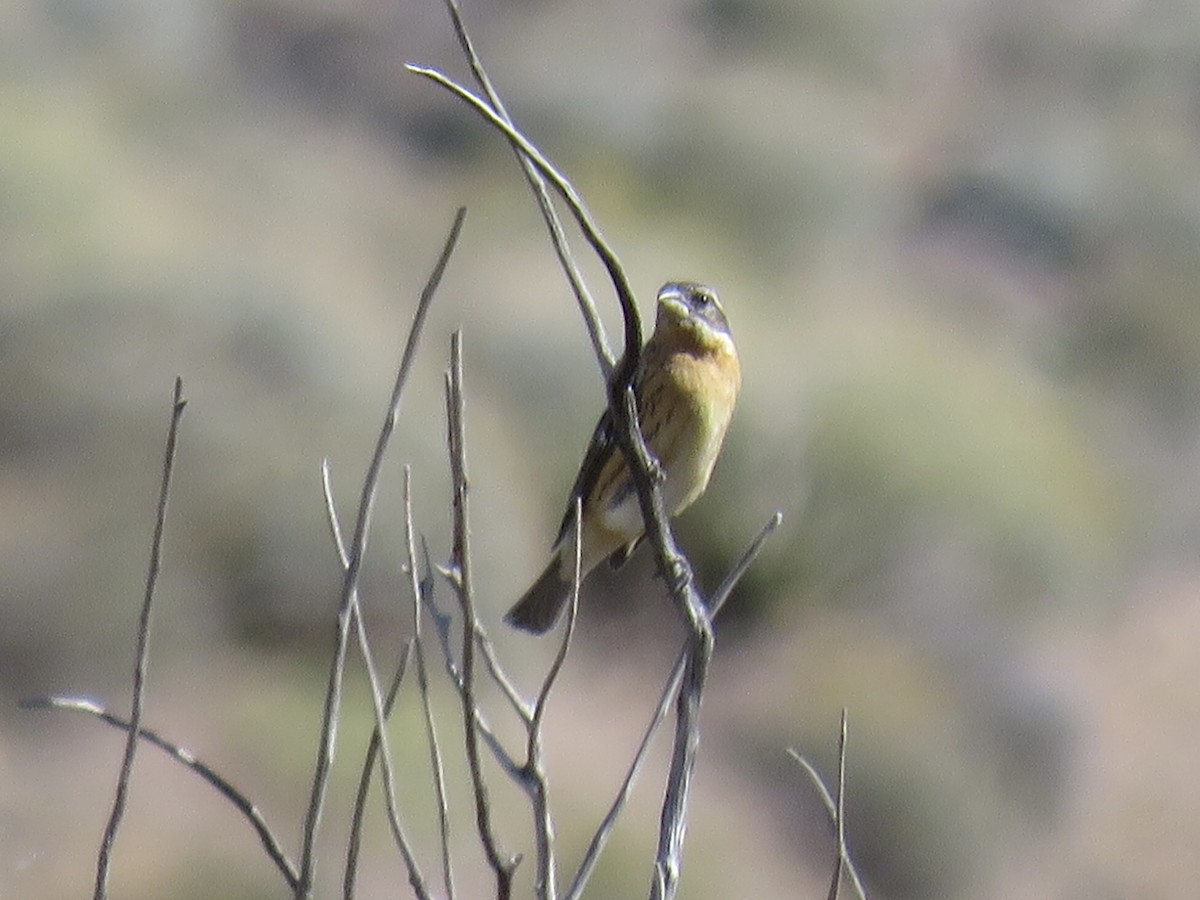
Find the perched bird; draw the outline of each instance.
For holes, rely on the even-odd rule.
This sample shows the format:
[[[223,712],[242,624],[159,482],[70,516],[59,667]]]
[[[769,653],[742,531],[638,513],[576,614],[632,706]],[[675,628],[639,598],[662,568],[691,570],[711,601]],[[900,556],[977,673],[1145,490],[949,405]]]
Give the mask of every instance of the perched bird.
[[[656,329],[644,347],[634,382],[639,422],[647,444],[664,474],[661,490],[665,509],[673,517],[691,504],[705,491],[734,409],[741,382],[740,365],[726,316],[714,290],[699,284],[682,282],[665,284],[657,295]],[[616,567],[625,561],[643,537],[644,525],[637,494],[616,436],[611,410],[606,410],[598,422],[570,494],[570,500],[546,570],[504,617],[507,624],[539,635],[554,625],[570,596],[574,570],[574,507],[577,496],[581,501],[581,572],[584,576],[607,557]]]

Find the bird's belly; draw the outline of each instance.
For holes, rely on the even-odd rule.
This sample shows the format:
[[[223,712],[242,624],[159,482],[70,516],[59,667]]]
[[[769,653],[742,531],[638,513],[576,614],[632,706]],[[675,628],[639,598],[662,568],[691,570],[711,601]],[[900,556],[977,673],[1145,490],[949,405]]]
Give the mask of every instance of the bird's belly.
[[[719,445],[724,429],[713,435],[706,434],[699,421],[688,425],[680,436],[676,452],[658,458],[666,474],[661,486],[663,505],[669,516],[675,516],[693,502],[706,488],[716,455],[715,449],[708,445],[714,441]],[[602,515],[602,522],[607,529],[631,540],[644,531],[644,523],[636,490],[631,486]]]

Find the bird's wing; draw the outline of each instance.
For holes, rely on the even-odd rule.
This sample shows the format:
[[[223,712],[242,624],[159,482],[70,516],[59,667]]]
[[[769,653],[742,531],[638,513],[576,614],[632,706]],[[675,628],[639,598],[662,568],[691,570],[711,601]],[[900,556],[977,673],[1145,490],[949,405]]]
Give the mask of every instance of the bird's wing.
[[[627,500],[634,491],[627,464],[616,437],[616,428],[611,409],[606,407],[597,424],[568,499],[567,507],[553,547],[558,548],[571,530],[575,497],[581,498],[585,510],[598,505],[597,511],[614,509]],[[648,448],[660,463],[670,462],[681,435],[681,419],[676,417],[676,409],[666,402],[672,382],[666,367],[651,361],[656,350],[651,343],[645,348],[634,386],[638,416]],[[624,560],[613,558],[614,566]],[[630,545],[627,555],[636,545]]]
[[[602,473],[615,453],[619,453],[615,437],[614,426],[610,409],[606,408],[595,428],[574,483],[568,496],[568,503],[554,545],[555,549],[564,541],[572,527],[574,516],[574,504],[577,497],[581,498],[585,505],[591,496]]]

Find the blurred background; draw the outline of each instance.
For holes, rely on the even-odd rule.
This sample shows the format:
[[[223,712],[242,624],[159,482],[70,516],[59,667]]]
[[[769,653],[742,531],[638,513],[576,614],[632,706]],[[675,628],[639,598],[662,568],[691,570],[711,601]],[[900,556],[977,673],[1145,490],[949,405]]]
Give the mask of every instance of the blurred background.
[[[645,307],[664,280],[706,280],[720,289],[744,358],[744,396],[708,495],[679,521],[678,534],[710,589],[776,508],[786,519],[720,622],[682,884],[686,898],[824,897],[834,849],[819,799],[785,750],[792,746],[833,777],[840,709],[849,709],[847,836],[873,898],[1187,898],[1200,876],[1200,653],[1200,297],[1200,7],[1177,0],[652,0],[465,0],[465,13],[481,54],[519,123],[576,182],[625,264]],[[308,793],[339,580],[319,490],[319,461],[329,458],[341,515],[350,517],[419,292],[459,203],[470,207],[464,235],[433,309],[383,484],[365,578],[368,623],[386,660],[412,631],[401,567],[403,464],[412,465],[417,523],[437,561],[449,554],[442,378],[451,330],[464,329],[475,572],[482,613],[517,678],[531,691],[553,648],[502,628],[499,617],[541,567],[604,392],[584,331],[511,153],[466,107],[401,67],[416,60],[468,77],[439,0],[51,0],[0,5],[0,898],[86,895],[119,761],[121,735],[89,719],[16,710],[19,697],[71,690],[125,708],[173,376],[183,376],[187,400],[153,628],[146,720],[199,754],[251,794],[294,854]],[[642,553],[627,568],[592,580],[572,657],[551,706],[547,750],[564,865],[571,868],[615,790],[683,634]],[[286,896],[249,829],[208,787],[145,747],[116,852],[112,889],[129,898]],[[669,741],[664,739],[595,881],[595,898],[645,895]],[[352,671],[323,855],[322,890],[332,896],[370,713],[358,667]],[[413,838],[434,873],[435,831],[417,705],[404,695],[394,738]],[[370,821],[361,897],[403,895],[404,877],[377,808]],[[462,896],[486,896],[459,762],[450,765]],[[529,850],[528,815],[518,795],[496,786],[505,845]],[[455,747],[453,698],[439,679],[434,697]],[[610,334],[620,334],[614,302],[593,278]]]

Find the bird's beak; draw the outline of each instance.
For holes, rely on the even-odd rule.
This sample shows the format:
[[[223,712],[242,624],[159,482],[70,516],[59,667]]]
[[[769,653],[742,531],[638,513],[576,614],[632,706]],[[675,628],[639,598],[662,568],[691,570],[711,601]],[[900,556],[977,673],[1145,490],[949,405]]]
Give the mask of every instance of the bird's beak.
[[[689,314],[689,309],[684,295],[679,289],[671,288],[660,292],[657,298],[659,304],[672,314],[680,318],[686,318]]]

